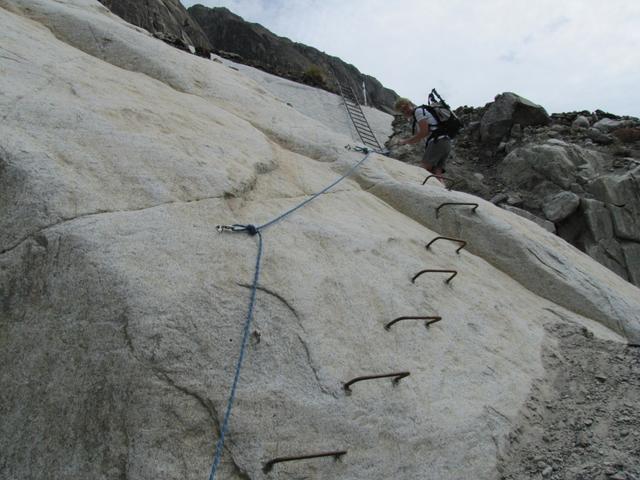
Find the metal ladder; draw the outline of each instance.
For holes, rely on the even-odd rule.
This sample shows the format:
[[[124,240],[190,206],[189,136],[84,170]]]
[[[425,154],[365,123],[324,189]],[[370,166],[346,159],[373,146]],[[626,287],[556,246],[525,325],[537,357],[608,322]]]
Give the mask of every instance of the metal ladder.
[[[363,144],[376,150],[381,151],[383,150],[371,128],[363,112],[356,96],[352,88],[347,85],[343,86],[336,78],[336,81],[345,106],[351,120]]]

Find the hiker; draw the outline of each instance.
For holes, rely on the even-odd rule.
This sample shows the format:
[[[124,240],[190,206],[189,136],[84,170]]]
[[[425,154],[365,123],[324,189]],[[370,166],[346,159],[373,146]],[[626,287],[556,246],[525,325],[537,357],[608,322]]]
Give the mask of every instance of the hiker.
[[[438,134],[438,122],[434,116],[428,110],[426,106],[416,107],[412,102],[405,98],[399,98],[395,104],[396,111],[400,112],[408,119],[413,119],[413,136],[399,141],[399,145],[414,144],[419,142],[425,138],[427,139],[425,149],[421,163],[424,168],[431,173],[438,176],[441,183],[446,184],[441,177],[445,171],[444,167],[451,150],[451,141],[448,134]]]

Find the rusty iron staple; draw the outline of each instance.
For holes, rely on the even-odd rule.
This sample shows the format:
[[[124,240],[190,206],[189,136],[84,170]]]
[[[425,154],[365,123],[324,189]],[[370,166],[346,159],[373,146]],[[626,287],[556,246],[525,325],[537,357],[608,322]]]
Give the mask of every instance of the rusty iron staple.
[[[350,386],[358,382],[368,380],[383,378],[391,377],[395,377],[392,383],[397,384],[401,379],[410,375],[410,372],[395,372],[397,373],[384,374],[372,375],[357,377],[349,381],[344,384],[344,390],[348,393],[352,392]]]
[[[387,323],[384,327],[387,331],[390,331],[391,326],[398,322],[406,320],[426,320],[425,325],[428,329],[428,326],[443,319],[439,316],[405,316],[403,317],[399,317]]]
[[[461,206],[473,206],[472,210],[475,214],[476,209],[480,206],[476,203],[454,202],[445,202],[447,203],[443,203],[438,207],[436,209],[436,218],[438,218],[439,214],[439,210],[443,207],[448,205]]]
[[[428,180],[433,177],[444,180],[447,180],[451,182],[446,188],[447,190],[451,190],[453,186],[457,183],[457,181],[449,177],[447,177],[440,175],[431,174],[426,177],[422,184],[423,185],[425,185]]]
[[[342,450],[340,451],[336,451],[305,455],[296,456],[280,457],[271,460],[265,463],[263,468],[263,472],[266,473],[270,472],[276,463],[280,463],[301,460],[317,458],[322,457],[332,456],[338,459],[343,455],[347,454],[347,450]]]
[[[423,274],[432,272],[433,273],[452,273],[452,274],[444,283],[448,283],[459,273],[455,270],[432,269],[427,269],[421,271],[414,275],[414,276],[411,280],[413,284],[417,278]]]
[[[426,246],[427,251],[431,245],[438,240],[442,239],[451,241],[461,243],[461,245],[456,251],[457,254],[466,246],[467,242],[463,240],[450,237],[440,236],[439,236],[431,240]]]

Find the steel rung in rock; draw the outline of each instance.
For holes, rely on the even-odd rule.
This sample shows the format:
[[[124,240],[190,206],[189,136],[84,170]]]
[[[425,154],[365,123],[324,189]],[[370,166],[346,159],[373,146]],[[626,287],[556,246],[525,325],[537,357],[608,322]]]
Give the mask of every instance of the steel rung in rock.
[[[263,468],[263,472],[266,473],[270,472],[275,464],[280,463],[287,462],[310,459],[331,456],[335,458],[336,460],[347,453],[346,449],[339,451],[325,452],[321,453],[304,455],[297,456],[279,457],[266,462]]]
[[[426,320],[425,325],[427,328],[432,324],[442,320],[442,317],[438,316],[406,316],[402,317],[399,317],[387,323],[384,327],[389,332],[392,325],[401,321],[410,320]]]
[[[358,382],[368,380],[378,379],[382,378],[395,377],[392,383],[397,384],[401,379],[410,375],[410,372],[395,372],[397,373],[384,374],[363,376],[357,377],[349,381],[344,384],[344,389],[347,393],[351,393],[351,385]]]
[[[420,276],[425,273],[449,273],[453,274],[444,282],[448,283],[459,273],[455,270],[433,269],[425,269],[415,274],[411,281],[413,282],[414,284],[416,279]]]

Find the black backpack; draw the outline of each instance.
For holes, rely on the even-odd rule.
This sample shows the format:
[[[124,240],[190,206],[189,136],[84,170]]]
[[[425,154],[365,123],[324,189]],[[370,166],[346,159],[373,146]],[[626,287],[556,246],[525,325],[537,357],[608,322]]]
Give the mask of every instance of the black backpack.
[[[422,108],[427,111],[434,117],[437,122],[435,129],[430,136],[436,138],[439,136],[446,135],[450,138],[454,138],[458,134],[462,127],[462,123],[444,100],[433,88],[428,97],[428,105],[421,105],[415,109]],[[414,111],[414,118],[412,130],[415,135],[417,121],[415,117],[415,110]]]

